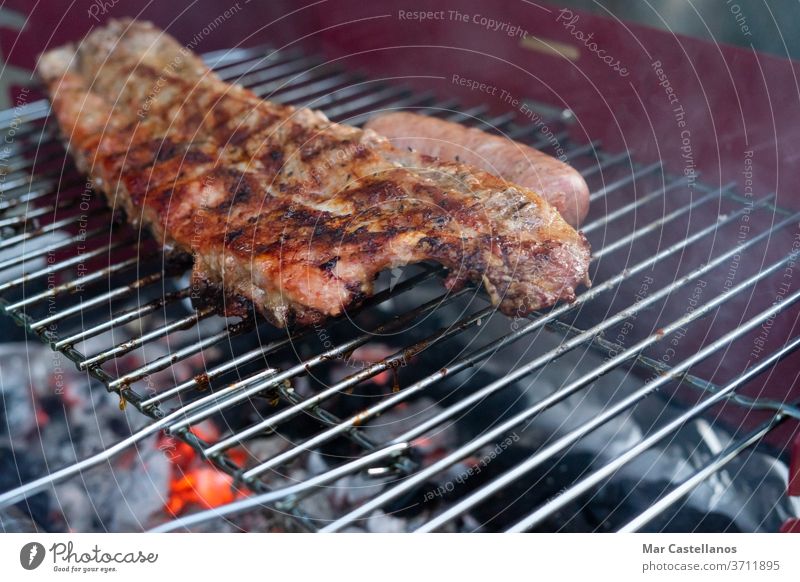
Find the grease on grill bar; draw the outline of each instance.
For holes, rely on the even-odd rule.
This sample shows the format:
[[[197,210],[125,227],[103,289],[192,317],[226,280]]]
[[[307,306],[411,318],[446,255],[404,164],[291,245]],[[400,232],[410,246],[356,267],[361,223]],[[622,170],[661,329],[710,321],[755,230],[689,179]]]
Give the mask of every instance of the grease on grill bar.
[[[726,358],[731,346],[750,346],[763,322],[794,315],[800,294],[792,287],[773,305],[773,283],[797,257],[790,252],[800,216],[773,205],[774,196],[740,197],[733,187],[688,189],[685,179],[665,173],[660,164],[638,165],[635,152],[606,154],[599,143],[572,144],[558,118],[545,122],[592,188],[592,210],[584,228],[595,250],[591,275],[596,284],[571,305],[561,305],[530,318],[511,320],[495,312],[478,289],[444,294],[433,280],[441,271],[423,264],[386,273],[376,296],[344,318],[291,334],[254,322],[223,319],[207,308],[193,309],[185,265],[168,263],[154,243],[114,217],[74,170],[61,177],[63,157],[45,102],[34,102],[18,111],[0,114],[0,131],[21,122],[0,186],[0,297],[6,313],[133,406],[122,413],[144,419],[109,448],[0,494],[0,505],[8,506],[68,480],[155,439],[176,439],[191,448],[178,461],[189,477],[171,481],[169,503],[155,529],[193,528],[274,507],[307,530],[450,530],[777,529],[788,510],[769,456],[751,448],[799,413],[794,406],[741,393],[748,382],[763,376],[800,345],[799,339],[767,338],[758,359]],[[216,52],[211,61],[225,80],[242,82],[268,99],[319,108],[338,121],[361,124],[376,110],[406,109],[495,130],[545,149],[553,143],[538,132],[542,125],[518,124],[511,114],[485,118],[486,106],[461,111],[457,103],[344,71],[295,50],[239,49],[229,56]],[[758,422],[736,431],[703,416],[724,401],[731,407],[763,410]],[[204,457],[228,478],[211,481],[231,494],[179,497],[206,477]],[[727,491],[711,512],[706,501],[719,479]],[[745,215],[753,231],[742,240],[735,237]],[[765,480],[754,501],[749,474]]]

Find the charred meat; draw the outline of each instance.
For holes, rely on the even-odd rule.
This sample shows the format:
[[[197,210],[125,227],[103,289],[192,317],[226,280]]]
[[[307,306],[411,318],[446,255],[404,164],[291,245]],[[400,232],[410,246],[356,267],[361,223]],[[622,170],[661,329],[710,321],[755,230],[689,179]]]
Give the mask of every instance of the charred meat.
[[[455,289],[469,281],[482,283],[492,301],[506,314],[523,315],[561,300],[572,301],[577,285],[586,282],[590,253],[586,239],[562,220],[557,211],[535,193],[467,165],[445,162],[394,147],[377,133],[331,122],[320,112],[267,102],[242,87],[225,83],[189,50],[149,23],[120,19],[92,32],[79,43],[52,50],[41,55],[37,70],[46,84],[66,143],[78,164],[113,204],[124,208],[130,221],[147,226],[162,245],[193,255],[193,278],[223,292],[228,313],[236,313],[244,300],[277,325],[306,324],[337,315],[370,295],[379,271],[411,263],[433,260],[449,269],[445,284]]]

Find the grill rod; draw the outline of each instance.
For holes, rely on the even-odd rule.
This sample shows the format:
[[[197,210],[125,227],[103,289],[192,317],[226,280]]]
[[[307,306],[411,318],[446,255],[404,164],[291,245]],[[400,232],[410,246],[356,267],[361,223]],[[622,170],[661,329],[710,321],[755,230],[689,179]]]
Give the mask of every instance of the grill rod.
[[[467,497],[420,528],[421,532],[432,531],[468,510],[508,484],[516,480],[594,430],[617,416],[666,384],[679,379],[681,373],[759,325],[771,316],[780,312],[800,299],[800,291],[781,302],[775,304],[689,358],[674,366],[672,371],[655,379],[590,421],[553,443],[482,488]],[[632,354],[639,353],[662,337],[670,334],[695,318],[684,317],[668,325],[601,366],[541,401],[521,414],[520,418],[529,419],[586,386],[603,374],[617,367],[629,359]],[[759,280],[776,271],[793,258],[788,256],[774,263],[768,268],[731,289],[729,294],[738,293]],[[722,294],[697,310],[705,314],[727,300],[728,294]]]
[[[246,353],[231,359],[205,372],[205,379],[212,380],[236,367],[247,364],[259,358],[265,357],[294,342],[300,341],[311,335],[312,328],[271,343],[266,346],[256,348]],[[379,304],[412,288],[417,284],[429,279],[438,272],[434,269],[430,269],[396,285],[392,290],[384,290],[365,301],[354,313],[359,313],[363,310]],[[177,396],[190,389],[198,386],[197,380],[193,378],[141,402],[141,407],[150,408],[170,398]]]
[[[800,347],[800,335],[796,337],[779,350],[749,369],[705,400],[668,423],[609,463],[572,485],[565,491],[507,530],[509,532],[523,532],[535,526],[548,516],[585,493],[664,438],[707,410],[731,396],[735,390],[762,373]]]
[[[279,55],[285,59],[269,63],[267,67],[249,75],[242,75],[239,69],[229,68],[220,73],[220,78],[229,82],[236,82],[251,89],[260,97],[283,102],[295,103],[309,98],[308,87],[292,88],[299,81],[305,80],[303,76],[316,75],[340,80],[341,87],[316,99],[300,104],[311,107],[318,101],[344,91],[351,91],[370,84],[376,84],[379,91],[409,91],[395,85],[388,85],[383,82],[401,79],[405,77],[389,77],[382,79],[364,79],[357,74],[343,72],[337,69],[328,70],[329,63],[320,61],[317,57],[303,57],[288,53]],[[323,107],[327,115],[334,116],[373,105],[385,98],[373,91],[367,100],[355,107],[349,95],[338,96]],[[31,104],[31,120],[46,119],[50,113],[49,101],[42,100]],[[484,105],[464,112],[454,111],[449,117],[457,116],[472,120],[487,110]],[[55,129],[45,134],[46,126],[41,126],[40,131],[41,135],[31,147],[39,150],[42,146],[52,144],[52,140],[43,141],[43,137],[56,137]],[[387,104],[398,107],[415,102],[434,99],[432,95],[415,95],[408,99]],[[510,130],[506,135],[514,139],[540,127],[535,124],[528,124],[517,130]],[[483,122],[490,128],[512,122],[508,113]],[[358,126],[375,113],[371,111],[343,120]],[[25,133],[18,133],[15,139],[20,140],[29,137],[39,129],[33,128]],[[329,111],[329,107],[341,101],[347,109]],[[14,170],[22,170],[39,160],[23,160],[27,162]],[[542,147],[548,144],[546,139],[538,142],[533,147]],[[258,57],[251,62],[263,64],[266,59]],[[5,189],[13,186],[7,181],[1,186]],[[21,179],[27,179],[29,175],[23,174]]]
[[[215,454],[261,432],[265,432],[275,430],[279,423],[298,415],[302,412],[313,408],[334,395],[342,393],[371,377],[390,369],[396,369],[397,365],[405,359],[422,352],[426,348],[449,338],[476,324],[481,320],[491,316],[495,308],[490,306],[467,317],[458,324],[439,329],[433,334],[412,345],[397,351],[379,362],[374,363],[362,369],[330,387],[318,393],[251,426],[244,430],[218,442],[202,451],[208,456]]]
[[[563,397],[568,395],[562,390],[471,442],[466,444],[387,491],[324,528],[322,531],[335,531],[402,494],[448,467],[454,462],[471,454],[483,446],[492,442],[545,408],[557,402],[556,395]],[[459,410],[503,387],[578,344],[587,342],[597,333],[613,324],[607,320],[571,340],[462,400],[451,408]],[[770,268],[733,287],[725,294],[719,296],[673,323],[668,327],[677,329],[698,318],[755,282],[762,279],[788,261],[790,257],[784,257]],[[689,281],[721,264],[742,248],[735,248],[713,262],[696,269],[671,285],[656,293],[662,297]],[[645,340],[619,354],[615,360],[615,366],[629,359],[641,350],[644,342],[655,343],[667,335],[654,334]],[[654,294],[621,312],[611,320],[619,319],[621,314],[631,314],[641,309],[644,303],[653,303]],[[596,378],[610,370],[609,362],[588,374]],[[398,441],[419,433],[419,429],[413,429],[400,436]],[[768,236],[773,231],[765,231],[760,237]],[[427,427],[430,423],[421,423],[420,428]],[[449,411],[444,411],[440,417]],[[786,221],[791,222],[795,217]]]
[[[756,429],[728,447],[718,455],[706,466],[632,520],[620,529],[619,532],[633,532],[638,530],[660,514],[670,506],[689,493],[707,478],[724,467],[742,452],[758,442],[774,428],[784,421],[786,417],[779,413]]]
[[[690,238],[685,240],[680,243],[681,244],[675,245],[679,248],[686,245],[690,244],[695,241],[695,237]],[[707,234],[713,229],[717,228],[720,223],[713,225],[708,229],[704,232],[698,233],[702,236],[703,234]],[[654,260],[660,260],[665,254],[670,254],[668,249],[668,251],[654,257]],[[741,213],[737,213],[728,217],[727,220],[732,220],[737,217]],[[769,201],[772,197],[768,197],[768,198],[758,204]],[[598,292],[601,288],[595,288]],[[672,250],[673,253],[678,248]],[[725,222],[724,220],[719,222]],[[751,241],[754,243],[755,241]]]
[[[642,197],[638,197],[633,201],[611,212],[607,212],[601,217],[581,227],[584,234],[588,234],[601,227],[635,210],[639,207],[663,196],[686,183],[685,178],[679,178],[668,183],[665,183],[662,187],[651,192]]]
[[[121,325],[129,323],[168,305],[176,301],[189,298],[191,293],[191,288],[187,287],[176,291],[167,293],[141,305],[123,311],[112,318],[104,321],[90,328],[84,329],[58,341],[53,346],[58,350],[72,346],[80,342]],[[108,293],[104,298],[108,299]]]
[[[655,162],[634,173],[632,172],[594,192],[590,196],[590,202],[594,203],[598,200],[606,196],[609,192],[618,190],[622,187],[631,184],[640,177],[662,170],[663,167],[661,162]],[[621,155],[610,158],[615,163],[629,160],[630,154],[626,153]],[[587,173],[583,176],[586,177]]]
[[[310,478],[295,485],[263,494],[253,496],[233,503],[199,512],[180,518],[165,522],[148,531],[152,533],[169,532],[189,527],[210,520],[220,518],[258,507],[262,507],[284,499],[289,499],[312,489],[326,485],[350,474],[371,466],[376,462],[392,457],[397,457],[409,447],[408,443],[398,443],[383,448],[336,468]]]
[[[186,413],[199,408],[216,395],[212,394],[192,403],[123,440],[104,451],[83,461],[8,492],[0,496],[0,507],[15,502],[43,489],[51,484],[79,473],[84,470],[101,463],[109,459],[129,446],[167,426],[171,420],[179,418]],[[693,242],[697,237],[690,237],[678,243],[675,247],[648,259],[641,264],[643,268]],[[588,293],[593,294],[601,290],[601,287],[596,287]],[[586,300],[587,295],[585,294],[578,298],[581,302]],[[636,269],[629,269],[628,274],[632,273]],[[561,308],[570,308],[573,306],[566,305]],[[719,225],[716,224],[709,228],[715,228]],[[708,233],[701,231],[700,235]],[[728,218],[733,219],[736,214]]]
[[[781,302],[774,304],[721,338],[675,366],[669,374],[658,377],[590,421],[538,452],[522,463],[464,499],[423,526],[419,531],[432,531],[461,514],[503,487],[517,479],[603,424],[617,416],[662,386],[679,379],[681,373],[759,325],[765,320],[796,302],[800,299],[800,290]],[[687,316],[666,326],[591,372],[556,392],[520,414],[520,418],[529,419],[587,385],[601,375],[615,368],[630,358],[630,352],[639,353],[659,338],[670,334],[687,323]],[[767,269],[753,276],[699,308],[705,314],[728,299],[728,295],[738,293],[769,274],[775,272],[787,262],[794,259],[790,255],[774,263]]]
[[[106,449],[77,463],[63,468],[43,477],[9,491],[0,495],[0,508],[13,504],[43,490],[53,484],[76,475],[83,471],[103,463],[151,435],[167,427],[173,422],[185,415],[212,403],[216,399],[236,390],[235,386],[228,386],[189,403],[169,414],[156,419],[154,423],[145,427]],[[387,300],[391,298],[392,294],[386,293],[381,296],[381,300]],[[404,284],[400,283],[395,289],[399,288]],[[434,273],[423,273],[429,276]]]
[[[88,463],[82,464],[75,467],[73,471],[69,471],[66,475],[73,475],[78,472],[86,468],[95,464],[100,463],[109,458],[114,454],[122,449],[115,449],[117,448],[106,451],[111,454],[105,454],[106,452],[98,456],[95,460],[95,462],[91,462],[91,459],[87,459]],[[59,477],[57,473],[53,473],[54,477],[53,481],[58,480],[63,477]],[[139,435],[139,438],[142,438],[150,433],[148,430],[146,433]],[[688,240],[683,243],[688,244],[692,242],[691,240]],[[134,438],[130,443],[134,443],[138,439]],[[184,408],[183,413],[187,412],[188,408]],[[129,445],[123,444],[122,448],[123,448]],[[123,441],[124,444],[129,441]],[[0,499],[4,499],[4,497],[0,497]],[[10,495],[14,492],[9,492]],[[182,411],[178,411],[179,414]]]
[[[188,412],[200,408],[205,405],[221,392],[226,389],[213,393],[190,403],[170,414],[158,419],[103,451],[35,480],[0,494],[0,508],[17,503],[36,493],[42,491],[55,483],[76,475],[84,471],[107,461],[116,455],[162,429]]]
[[[16,245],[22,242],[33,239],[46,234],[52,233],[63,227],[73,225],[79,222],[80,216],[70,216],[70,217],[56,221],[45,226],[34,230],[25,232],[5,239],[0,240],[0,251]],[[97,210],[95,215],[102,215],[110,212],[106,206]]]
[[[396,317],[372,331],[361,335],[329,349],[269,378],[266,382],[253,385],[254,381],[260,380],[263,374],[258,373],[252,377],[237,382],[228,386],[235,388],[236,392],[232,394],[226,392],[227,399],[221,399],[215,406],[207,408],[177,422],[166,429],[168,433],[187,428],[224,409],[264,391],[269,388],[293,377],[306,372],[311,368],[350,352],[363,345],[376,335],[395,329],[411,321],[417,317],[435,309],[441,305],[474,290],[467,287],[453,293],[448,292],[408,312]]]
[[[793,419],[800,420],[800,405],[788,403],[780,400],[761,397],[754,399],[741,394],[731,394],[727,400],[740,406],[752,410],[761,410],[773,412],[780,412]],[[681,376],[682,383],[699,391],[713,394],[722,389],[716,384],[693,374],[686,373]],[[636,359],[636,363],[645,370],[655,375],[670,373],[671,369],[669,365],[641,353]],[[597,346],[605,357],[610,357],[617,352],[618,345],[599,336],[593,340],[593,346]],[[580,334],[581,330],[562,322],[558,321],[551,324],[554,329],[574,335]]]
[[[736,248],[683,277],[671,285],[662,289],[605,321],[503,377],[483,390],[496,390],[506,386],[517,379],[534,370],[541,367],[566,352],[590,340],[596,334],[622,321],[700,275],[714,268],[735,254]],[[501,346],[522,336],[517,333],[513,333],[479,350],[466,358],[450,364],[447,368],[405,389],[396,396],[378,404],[346,422],[321,433],[303,443],[303,448],[322,444],[351,426],[356,426],[416,392],[420,391],[435,381],[459,371],[476,359],[481,359],[493,353]],[[245,478],[253,477],[276,466],[279,459],[281,463],[297,456],[302,449],[298,446],[245,472]],[[543,326],[549,316],[534,321],[523,329],[527,332]],[[464,398],[451,408],[459,408],[471,402],[474,394]],[[691,314],[685,323],[697,318],[704,312],[699,308]],[[397,440],[407,440],[409,432],[405,434]],[[757,280],[767,275],[766,270]],[[581,295],[585,298],[591,292]],[[577,302],[566,307],[576,306]]]
[[[305,483],[246,499],[164,523],[151,531],[158,532],[166,532],[188,527],[206,521],[237,513],[260,506],[289,498],[318,486],[329,483],[361,468],[365,463],[366,457],[317,475],[315,483]],[[745,332],[756,327],[771,316],[781,310],[783,304],[777,303],[749,320],[745,325],[727,334],[675,368],[669,377],[662,377],[658,382],[641,389],[627,398],[625,402],[633,399],[637,400],[656,389],[662,383],[679,379],[683,371],[717,351],[722,346],[728,344]],[[747,371],[744,375],[725,388],[725,393],[718,393],[669,424],[647,439],[650,445],[669,433],[672,429],[709,408],[748,380],[756,376],[800,346],[800,335],[781,350]],[[395,442],[373,454],[388,454],[405,449],[410,441],[398,437]],[[356,518],[348,519],[346,515],[321,531],[338,531],[343,525],[340,521],[352,522]],[[784,301],[790,304],[800,301],[800,290]],[[573,495],[573,488],[579,487],[583,481],[567,490],[563,495]],[[525,521],[527,527],[515,526],[510,531],[522,531],[530,526]],[[417,531],[425,531],[435,528],[430,521],[426,526]],[[637,446],[643,450],[647,448],[644,441]],[[627,408],[621,403],[614,408]],[[583,491],[576,491],[573,496],[577,497]],[[733,288],[729,293],[737,293],[737,289]],[[632,451],[627,451],[625,455],[633,455]],[[613,411],[607,411],[604,415],[609,415]],[[562,499],[558,497],[552,503]]]
[[[602,246],[601,248],[593,252],[592,260],[598,260],[602,257],[621,248],[650,233],[655,231],[684,214],[690,214],[702,205],[713,200],[720,200],[720,194],[724,194],[732,189],[733,183],[719,190],[710,192],[696,199],[690,204],[684,205],[654,221],[614,241]]]
[[[546,319],[537,321],[536,325],[525,329],[525,333],[532,331],[561,314],[582,304],[602,292],[611,288],[626,277],[626,272],[620,274],[621,278],[614,278],[582,295],[573,304],[566,304],[550,312]],[[275,423],[275,419],[271,416],[248,428],[244,433],[238,433],[210,448],[210,452],[216,452],[225,447],[235,444],[236,439],[253,434],[260,429],[266,429]],[[346,380],[333,386],[328,390],[307,400],[305,406],[311,406],[317,403],[322,396],[326,398],[350,387],[350,382]],[[659,260],[693,242],[695,238],[691,237],[647,261]],[[522,336],[512,334],[488,348],[483,348],[482,353],[488,355],[495,350]],[[455,373],[462,368],[448,366],[446,371],[438,373],[437,380],[446,377]],[[278,383],[278,378],[271,378],[269,382],[258,385],[259,390],[264,390]],[[707,234],[718,228],[724,222],[720,222],[697,234]],[[190,421],[194,423],[202,419],[199,415],[192,419],[188,419],[183,424],[188,425]],[[759,205],[771,200],[770,196],[759,202]],[[696,201],[697,205],[709,197],[704,197]],[[726,220],[732,220],[740,214],[736,213]],[[709,193],[713,196],[719,196],[720,191]],[[635,267],[628,270],[628,276],[634,272]],[[375,366],[388,364],[388,359]],[[649,231],[650,226],[643,227]],[[669,220],[669,216],[664,219]]]

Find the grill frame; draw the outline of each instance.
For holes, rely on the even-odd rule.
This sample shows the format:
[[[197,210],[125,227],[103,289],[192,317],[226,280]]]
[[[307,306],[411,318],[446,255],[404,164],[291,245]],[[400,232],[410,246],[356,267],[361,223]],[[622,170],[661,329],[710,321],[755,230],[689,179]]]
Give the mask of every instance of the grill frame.
[[[558,353],[548,352],[388,443],[371,443],[356,427],[438,381],[491,356],[500,344],[482,347],[442,372],[407,387],[354,417],[341,419],[321,405],[327,398],[391,368],[405,354],[395,354],[358,372],[355,376],[305,400],[279,385],[318,364],[351,351],[371,338],[370,332],[283,370],[267,368],[168,413],[160,405],[201,385],[198,376],[148,397],[131,388],[132,383],[251,329],[237,322],[119,377],[100,366],[155,340],[214,316],[214,309],[204,308],[104,351],[87,356],[74,347],[78,343],[187,298],[188,288],[178,289],[66,337],[51,334],[46,328],[68,317],[130,295],[166,279],[171,273],[159,270],[95,296],[89,301],[34,321],[25,308],[143,263],[138,255],[16,302],[0,301],[7,314],[152,419],[152,424],[99,454],[0,496],[0,506],[10,504],[103,462],[145,438],[162,430],[184,440],[255,495],[221,508],[177,519],[156,529],[164,531],[186,527],[206,519],[268,505],[279,507],[310,530],[337,531],[494,439],[616,367],[627,363],[661,375],[663,382],[681,381],[711,394],[668,426],[680,426],[724,399],[773,412],[772,417],[755,430],[737,438],[728,449],[623,529],[639,529],[788,418],[800,419],[800,408],[766,399],[750,400],[735,392],[746,380],[768,369],[800,345],[800,338],[792,338],[782,349],[767,356],[737,381],[719,387],[687,372],[699,355],[670,368],[642,353],[647,346],[659,342],[672,328],[697,320],[795,258],[791,253],[735,286],[729,295],[721,296],[615,356],[607,364],[484,435],[462,445],[442,460],[418,471],[406,456],[417,437],[471,404],[546,364],[548,358],[585,344],[608,355],[614,346],[599,334],[734,256],[800,219],[800,214],[774,205],[774,195],[759,199],[754,206],[782,217],[769,231],[761,232],[740,247],[721,254],[642,301],[586,330],[556,319],[697,242],[742,215],[731,214],[581,294],[575,304],[561,306],[532,318],[504,339],[503,347],[543,327],[557,329],[571,336]],[[547,147],[549,138],[536,135],[542,125],[515,125],[512,115],[483,118],[486,106],[459,111],[456,104],[405,89],[396,78],[366,79],[296,50],[279,52],[261,47],[209,54],[204,57],[227,80],[254,86],[261,97],[321,108],[338,121],[362,124],[375,108],[410,108],[455,121],[488,127],[539,148]],[[54,123],[42,124],[37,138],[37,122],[46,121],[50,109],[45,100],[0,113],[0,132],[16,123],[31,126],[17,138],[33,141],[15,152],[0,187],[3,197],[0,212],[14,211],[55,194],[55,204],[0,220],[0,228],[14,228],[82,202],[79,196],[59,202],[63,176],[29,174],[25,154],[35,149],[34,165],[64,158],[56,152],[40,161],[40,148],[52,150]],[[357,509],[320,528],[296,503],[316,488],[375,465],[408,475],[400,482]],[[288,421],[301,410],[332,426],[308,440],[243,472],[223,451],[242,440]],[[365,455],[294,486],[273,491],[259,478],[263,473],[291,461],[309,448],[339,435],[354,439]],[[290,407],[216,443],[204,443],[187,429],[223,408],[228,408],[272,388]],[[591,193],[593,205],[663,168],[660,164],[636,165],[628,153],[604,154],[594,142],[567,150],[568,161],[594,154],[597,163],[581,171],[587,177],[627,164],[632,171]],[[747,201],[728,187],[715,189],[700,185],[701,197],[595,251],[593,262],[708,202],[724,198],[744,206]],[[561,449],[551,447],[443,512],[420,528],[424,531],[439,528]],[[672,176],[659,188],[584,226],[589,234],[682,186],[682,178]],[[308,334],[309,330],[275,344],[256,348],[203,373],[206,383]],[[84,253],[0,284],[0,294],[75,266],[90,257]],[[582,492],[575,485],[511,527],[512,532],[525,530]],[[11,248],[76,222],[78,214],[0,240],[0,249]],[[418,274],[367,301],[362,311],[411,290],[414,284],[437,275],[437,269],[423,267]],[[0,262],[0,273],[80,242],[75,237]],[[492,314],[491,306],[469,315],[442,334],[436,333],[408,349],[444,341]],[[648,447],[642,443],[579,483],[585,488]],[[386,325],[392,328],[459,296],[446,294]],[[755,326],[800,300],[800,292],[796,292],[750,320]],[[709,355],[745,333],[747,326],[737,328],[699,353]],[[630,394],[620,412],[657,388],[660,380]],[[127,239],[110,242],[90,252],[99,257],[131,242]],[[554,139],[567,141],[568,133],[560,118],[544,119],[544,125],[560,128]],[[582,435],[575,432],[560,444],[565,446]],[[94,227],[91,236],[102,236],[103,227]],[[661,428],[661,439],[671,433]],[[658,442],[651,436],[644,443]]]

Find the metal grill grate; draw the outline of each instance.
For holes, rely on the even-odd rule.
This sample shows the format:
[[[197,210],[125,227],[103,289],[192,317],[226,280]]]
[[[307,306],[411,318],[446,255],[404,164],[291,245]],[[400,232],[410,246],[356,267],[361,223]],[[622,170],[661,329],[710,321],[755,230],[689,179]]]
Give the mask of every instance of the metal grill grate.
[[[563,454],[588,434],[631,410],[646,397],[679,384],[699,389],[705,396],[527,515],[519,515],[509,530],[530,530],[589,491],[646,450],[723,401],[769,411],[769,417],[752,431],[741,431],[712,461],[656,500],[622,529],[640,529],[789,417],[800,418],[799,409],[779,401],[746,399],[738,390],[799,346],[800,337],[789,340],[720,386],[690,372],[698,364],[718,354],[800,299],[798,290],[728,325],[692,354],[666,363],[649,352],[682,328],[700,336],[705,320],[738,296],[749,297],[796,258],[785,247],[774,258],[763,248],[796,229],[800,215],[774,206],[773,195],[754,200],[735,194],[732,188],[687,190],[685,178],[665,174],[659,164],[640,166],[627,156],[602,153],[599,143],[571,144],[561,117],[536,124],[516,122],[513,114],[484,118],[485,106],[461,111],[458,104],[408,90],[391,79],[368,80],[298,52],[245,49],[205,56],[224,79],[246,85],[264,98],[322,109],[333,120],[360,125],[376,110],[404,108],[497,131],[547,151],[555,143],[568,146],[566,157],[593,185],[593,212],[583,229],[593,244],[593,286],[573,302],[515,323],[498,314],[475,288],[447,294],[434,284],[440,269],[424,265],[406,269],[397,282],[390,281],[365,305],[325,328],[336,341],[322,342],[319,329],[300,330],[290,337],[259,323],[224,320],[210,308],[189,308],[191,289],[180,265],[171,265],[149,238],[115,219],[118,213],[85,188],[85,181],[66,160],[46,101],[0,114],[0,131],[15,131],[1,186],[0,292],[4,311],[153,420],[147,427],[97,455],[0,496],[0,504],[12,503],[99,464],[160,430],[182,437],[254,494],[230,505],[169,522],[160,529],[178,529],[208,518],[268,505],[293,514],[310,530],[338,531],[412,493],[429,479],[506,436],[615,369],[632,378],[645,377],[591,420],[549,441],[535,453],[417,525],[422,532],[441,528]],[[425,464],[414,451],[423,439],[521,381],[555,367],[567,353],[579,354],[580,363],[556,391],[540,395]],[[709,276],[749,253],[758,258],[756,272],[739,278],[724,292],[673,318],[656,317],[658,324],[626,347],[609,339],[618,328],[646,313],[668,314],[661,306],[700,278]],[[470,376],[470,389],[452,393],[440,410],[389,439],[376,439],[364,427],[439,385],[483,368],[489,362],[506,362],[506,369],[476,388],[477,375]],[[303,511],[303,501],[341,478],[369,469],[379,489],[356,509],[323,523]],[[357,348],[400,335],[404,344],[326,387],[301,395],[292,382],[347,358]],[[266,476],[286,470],[297,458],[346,438],[357,453],[308,480],[271,491]],[[319,428],[271,456],[250,459],[243,467],[227,453],[256,436],[288,430],[300,417],[314,417]],[[368,393],[368,406],[352,412],[341,399],[384,372],[395,373],[395,389]],[[623,290],[672,261],[678,261],[673,279],[641,296]],[[438,369],[405,382],[405,363],[420,354],[450,354]],[[722,250],[716,242],[725,228],[735,228],[746,214],[752,225],[760,215],[764,228]],[[230,429],[215,442],[205,442],[191,430],[210,417],[221,418]],[[230,420],[234,412],[258,400],[275,408],[244,423]],[[524,357],[501,358],[507,348],[522,345]],[[450,319],[420,325],[441,312],[456,314]],[[453,352],[444,347],[460,338],[462,342]],[[544,334],[559,338],[555,345],[545,343]],[[601,356],[587,365],[590,352]]]

